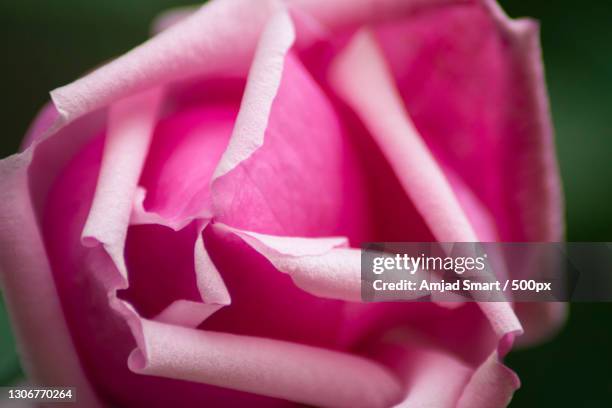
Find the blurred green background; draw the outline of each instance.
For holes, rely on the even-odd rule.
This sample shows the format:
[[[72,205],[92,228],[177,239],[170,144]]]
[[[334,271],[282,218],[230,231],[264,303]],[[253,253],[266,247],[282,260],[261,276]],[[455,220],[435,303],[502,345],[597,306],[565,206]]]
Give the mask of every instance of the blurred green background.
[[[605,1],[578,2],[566,0],[504,0],[501,4],[512,17],[531,16],[541,20],[544,54],[557,138],[557,145],[567,203],[567,236],[569,241],[612,241],[612,62],[612,3]],[[18,2],[3,0],[0,4],[0,36],[3,40],[1,59],[3,135],[0,139],[0,158],[15,152],[31,119],[46,100],[48,91],[72,80],[90,68],[146,40],[150,22],[158,12],[168,8],[194,2],[171,0],[107,0],[103,2],[68,0],[43,1],[23,0]],[[515,395],[511,407],[552,406],[611,407],[612,401],[612,304],[576,304],[571,307],[570,318],[566,327],[553,341],[533,349],[510,353],[507,363],[520,374],[523,386]],[[21,374],[3,305],[0,300],[0,385],[18,380]]]

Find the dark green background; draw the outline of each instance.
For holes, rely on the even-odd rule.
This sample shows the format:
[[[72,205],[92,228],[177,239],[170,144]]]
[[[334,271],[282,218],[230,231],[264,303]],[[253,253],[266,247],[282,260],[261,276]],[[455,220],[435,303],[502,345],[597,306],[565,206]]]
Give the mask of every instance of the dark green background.
[[[612,241],[612,12],[612,4],[606,1],[579,2],[566,0],[506,0],[501,3],[512,17],[533,16],[542,22],[542,39],[554,120],[557,133],[557,144],[567,203],[567,223],[568,241]],[[0,77],[2,81],[2,135],[0,139],[0,158],[9,155],[17,149],[19,141],[36,111],[47,99],[47,91],[72,80],[99,63],[124,52],[147,38],[150,20],[161,10],[190,2],[167,0],[109,0],[96,2],[71,0],[37,1],[2,1],[0,5],[0,36],[3,40],[0,64]],[[572,304],[569,322],[562,333],[552,342],[530,350],[513,352],[506,362],[520,374],[524,386],[515,394],[512,407],[550,406],[612,407],[612,309],[610,304]],[[20,377],[20,372],[3,307],[0,302],[0,385]]]

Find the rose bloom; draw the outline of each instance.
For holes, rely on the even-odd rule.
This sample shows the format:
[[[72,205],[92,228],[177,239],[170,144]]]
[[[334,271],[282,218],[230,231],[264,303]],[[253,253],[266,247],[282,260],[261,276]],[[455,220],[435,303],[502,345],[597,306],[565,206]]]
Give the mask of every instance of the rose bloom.
[[[0,162],[0,277],[28,378],[33,384],[77,387],[77,406],[191,407],[308,405],[338,407],[495,407],[507,405],[520,381],[501,361],[514,344],[529,345],[549,337],[565,318],[563,304],[457,303],[452,305],[430,302],[362,303],[360,297],[360,243],[380,241],[558,241],[562,237],[561,196],[535,21],[510,19],[490,0],[310,0],[282,1],[214,0],[197,10],[176,10],[158,19],[154,38],[68,85],[57,89],[26,135],[21,152]]]

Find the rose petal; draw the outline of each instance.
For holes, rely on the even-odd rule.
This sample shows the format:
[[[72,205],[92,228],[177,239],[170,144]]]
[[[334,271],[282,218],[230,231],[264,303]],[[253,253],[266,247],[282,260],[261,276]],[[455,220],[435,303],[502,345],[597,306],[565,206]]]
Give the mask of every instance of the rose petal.
[[[310,13],[313,26],[317,22],[347,34],[346,27],[362,21],[374,22],[377,39],[382,47],[403,98],[416,126],[440,163],[459,199],[481,236],[490,237],[500,233],[503,240],[510,240],[508,228],[514,229],[514,235],[528,235],[527,240],[560,240],[562,231],[562,203],[558,172],[552,140],[552,131],[538,40],[537,24],[527,19],[510,20],[494,0],[437,2],[393,1],[374,4],[369,0],[326,2],[297,0],[289,3],[301,14]],[[485,209],[501,227],[501,231],[482,231],[476,219],[482,215]],[[498,160],[498,151],[521,153],[516,156]],[[502,182],[483,182],[482,177],[503,177]],[[331,44],[339,42],[337,33],[326,39]],[[531,197],[544,197],[534,208]],[[474,204],[481,209],[472,214],[468,209]],[[479,149],[465,149],[476,142]],[[327,53],[337,53],[337,44]],[[482,80],[492,84],[483,88]],[[518,216],[524,219],[509,222]],[[318,64],[326,64],[324,57]],[[466,173],[473,175],[464,180]],[[503,168],[489,171],[496,166]]]
[[[361,30],[343,52],[336,59],[332,68],[330,80],[334,89],[357,113],[367,126],[397,175],[400,182],[438,240],[442,242],[478,241],[477,236],[452,190],[446,178],[435,159],[412,124],[394,85],[393,81],[373,37],[366,31]]]
[[[279,272],[268,260],[235,234],[224,228],[217,227],[218,223],[213,223],[204,232],[204,240],[207,251],[223,279],[232,300],[231,306],[218,311],[199,327],[205,330],[217,331],[260,337],[265,337],[336,349],[338,345],[338,335],[343,318],[344,304],[340,301],[317,297],[298,288],[289,276]]]
[[[28,190],[28,175],[27,171],[33,157],[33,147],[21,153],[14,155],[0,161],[0,190],[5,196],[0,202],[0,224],[2,228],[0,235],[0,281],[22,357],[21,362],[31,381],[42,384],[50,384],[77,387],[79,391],[79,401],[91,407],[101,406],[97,397],[85,377],[69,334],[49,265]]]
[[[461,408],[480,407],[504,407],[508,405],[514,393],[520,386],[520,382],[515,373],[500,362],[496,351],[476,370],[467,384],[458,402],[457,407]]]
[[[373,36],[366,31],[360,31],[333,64],[331,75],[331,83],[334,88],[361,117],[395,170],[401,183],[438,240],[442,242],[474,242],[478,240],[472,224],[457,199],[446,177],[435,159],[414,128],[399,96],[387,66]],[[510,333],[520,333],[522,329],[510,305],[504,302],[488,302],[479,304],[500,337]]]
[[[146,193],[141,203],[136,203],[136,210],[134,222],[141,222],[147,218],[151,220],[157,216],[164,220],[164,224],[179,229],[195,219],[210,218],[212,214],[210,190],[211,179],[214,169],[227,145],[236,115],[237,106],[212,103],[203,103],[180,111],[160,120],[156,127],[155,132],[139,184]]]
[[[257,233],[238,229],[216,222],[213,227],[218,230],[226,231],[235,234],[267,259],[278,271],[288,274],[296,285],[301,289],[317,297],[354,302],[362,302],[362,291],[361,268],[362,254],[360,249],[347,248],[348,240],[342,237],[313,238],[278,236]],[[440,295],[436,292],[422,290],[409,293],[413,297],[404,296],[403,300],[416,299],[426,296],[431,296],[434,300]],[[450,308],[459,306],[461,303],[450,303],[436,302],[436,304]],[[426,278],[426,272],[420,270],[416,272],[415,278]],[[449,296],[439,296],[448,299]]]
[[[231,302],[230,296],[221,276],[206,249],[203,238],[203,234],[199,233],[196,243],[195,252],[195,265],[197,285],[203,300],[208,304],[229,305]]]
[[[240,230],[220,223],[216,223],[215,227],[235,233],[246,240],[260,252],[264,252],[268,254],[297,257],[322,255],[336,248],[346,247],[349,241],[344,237],[309,238],[273,236],[249,231]]]
[[[537,25],[531,20],[509,20],[494,1],[487,0],[449,7],[441,7],[406,18],[380,24],[376,29],[376,36],[403,101],[417,129],[445,172],[455,173],[457,177],[448,177],[455,191],[459,188],[470,191],[492,216],[500,241],[556,241],[561,238],[562,224],[559,176],[552,141],[552,133],[539,50]]]
[[[82,235],[84,244],[90,246],[102,244],[118,267],[123,276],[127,279],[127,272],[123,259],[123,248],[131,213],[134,194],[151,140],[161,94],[159,88],[133,96],[113,104],[109,116],[109,123],[106,136],[102,163],[93,201]]]
[[[455,7],[443,7],[418,15],[383,24],[377,30],[377,39],[382,48],[406,107],[420,132],[445,171],[461,203],[482,240],[525,241],[560,241],[563,233],[562,196],[553,140],[553,133],[545,86],[537,23],[528,19],[510,20],[495,1],[486,0]],[[566,306],[526,304],[517,309],[520,319],[529,319],[523,343],[545,337],[544,333],[553,333],[563,321]],[[411,39],[416,37],[420,39],[417,46]]]
[[[361,251],[345,247],[348,241],[344,238],[317,238],[283,237],[260,234],[233,228],[217,223],[214,227],[236,234],[269,260],[279,271],[289,274],[296,285],[303,290],[318,297],[350,301],[361,301]]]
[[[203,299],[196,285],[196,275],[218,274],[210,261],[206,267],[202,267],[202,258],[206,257],[201,237],[203,226],[193,225],[178,232],[164,231],[164,226],[150,225],[131,228],[128,235],[128,228],[137,182],[140,177],[153,132],[161,96],[160,89],[154,89],[112,104],[109,117],[109,128],[106,135],[102,162],[94,197],[83,232],[83,242],[91,247],[101,244],[122,276],[119,280],[111,279],[113,283],[107,289],[113,293],[118,289],[126,289],[122,295],[133,303],[143,315],[150,317],[160,314],[160,318],[167,322],[172,322],[172,318],[177,318],[176,322],[182,324],[189,322],[195,326],[219,308],[220,304],[204,305],[197,303]],[[199,254],[200,261],[194,261],[194,250]],[[177,314],[178,309],[188,314],[184,316]],[[167,242],[172,242],[176,246],[170,249]],[[221,282],[217,282],[222,290],[226,290]],[[184,263],[176,264],[176,257]],[[192,302],[177,302],[177,300],[188,300]],[[127,279],[129,265],[129,289]],[[223,303],[229,303],[229,296]]]
[[[282,58],[293,38],[289,17],[285,15],[274,23],[279,28],[262,37],[262,46],[254,62],[232,138],[215,174],[213,182],[213,203],[215,219],[234,227],[265,233],[283,235],[318,236],[334,235],[338,232],[358,242],[368,226],[364,210],[367,201],[360,182],[361,176],[354,148],[343,129],[332,104],[294,55]]]
[[[92,195],[95,190],[93,183],[98,161],[94,159],[100,148],[92,149],[94,156],[78,157],[78,163],[69,169],[66,177],[61,178],[61,184],[55,190],[51,201],[56,204],[47,206],[47,223],[48,242],[52,247],[50,251],[59,282],[63,289],[86,296],[93,290],[82,286],[92,284],[75,279],[76,275],[71,275],[74,265],[86,264],[88,269],[95,270],[102,284],[100,288],[108,294],[110,306],[121,314],[132,330],[135,339],[142,345],[145,340],[145,334],[138,329],[140,319],[130,305],[117,299],[114,293],[118,288],[126,286],[117,270],[117,265],[102,252],[101,248],[83,249],[72,239],[61,239],[60,235],[73,234],[81,229],[88,210],[87,197]],[[78,326],[72,326],[73,333],[79,340],[83,360],[88,367],[98,367],[88,373],[95,377],[97,386],[113,395],[122,395],[121,391],[98,377],[118,363],[116,359],[99,360],[96,356],[103,355],[108,346],[103,346],[95,342],[83,342],[91,322],[95,321],[98,326],[98,333],[122,332],[116,321],[109,321],[108,308],[96,306],[97,312],[89,312],[86,319],[80,316],[81,311],[89,309],[74,307],[83,304],[83,297],[73,296],[66,300],[69,320],[80,322]],[[70,201],[66,202],[64,197],[70,197],[74,194],[81,199],[78,215],[66,210],[71,205]],[[174,315],[174,309],[178,306],[175,302],[157,317],[163,320]],[[125,382],[141,382],[118,370],[117,375],[121,375]],[[69,189],[74,183],[87,191],[77,191]],[[99,295],[89,298],[89,302],[98,303],[101,299]],[[84,172],[79,168],[84,164],[93,171]],[[123,334],[114,340],[123,339],[123,345],[127,344]],[[185,303],[178,303],[179,308],[190,306]],[[89,177],[89,182],[83,182],[82,177]],[[184,388],[190,388],[187,383]],[[140,394],[136,398],[143,398]]]
[[[386,407],[399,398],[400,389],[397,380],[380,365],[367,359],[331,350],[275,340],[173,327],[159,323],[141,320],[145,342],[131,355],[129,363],[133,370],[147,374],[200,382],[251,392],[318,406],[343,407]]]
[[[289,16],[286,12],[280,12],[271,19],[263,32],[252,64],[241,107],[229,145],[222,157],[215,171],[213,180],[223,176],[249,157],[263,144],[264,134],[268,121],[273,100],[279,89],[286,54],[292,45],[295,37],[293,25]]]
[[[403,380],[406,391],[406,395],[402,402],[393,407],[398,408],[421,407],[451,408],[458,407],[503,407],[507,406],[514,392],[521,386],[516,374],[499,362],[495,352],[490,356],[478,367],[474,368],[444,350],[436,349],[430,346],[416,345],[404,342],[393,347],[386,346],[385,358]]]
[[[484,318],[473,305],[454,310],[432,309],[431,304],[421,304],[421,313],[439,312],[415,319],[410,324],[406,319],[403,325],[396,325],[382,331],[380,336],[367,347],[372,358],[390,367],[403,382],[405,393],[404,400],[396,407],[429,406],[442,407],[470,406],[479,407],[499,407],[506,406],[513,393],[520,385],[515,374],[499,362],[500,355],[496,349],[489,354],[485,351],[498,342],[495,335],[488,326]],[[457,334],[466,327],[470,327],[469,333]],[[388,309],[393,313],[399,312]]]
[[[268,398],[194,383],[157,378],[135,374],[129,371],[126,362],[129,354],[135,347],[135,338],[142,342],[142,334],[138,330],[139,316],[129,303],[117,298],[116,291],[126,283],[115,264],[104,251],[103,247],[87,248],[82,245],[81,237],[96,187],[103,149],[103,135],[99,135],[83,151],[79,152],[59,176],[46,202],[46,213],[42,218],[43,231],[46,246],[65,316],[68,322],[68,330],[74,340],[86,376],[95,386],[96,392],[111,403],[163,407],[173,404],[196,407],[206,405],[218,406],[228,401],[240,405],[283,404]],[[174,314],[175,301],[157,317],[163,321],[169,316],[174,324],[198,324],[197,319],[206,318],[203,307],[196,316],[191,314],[178,316]],[[44,143],[56,141],[54,137]],[[130,331],[129,323],[134,330]]]

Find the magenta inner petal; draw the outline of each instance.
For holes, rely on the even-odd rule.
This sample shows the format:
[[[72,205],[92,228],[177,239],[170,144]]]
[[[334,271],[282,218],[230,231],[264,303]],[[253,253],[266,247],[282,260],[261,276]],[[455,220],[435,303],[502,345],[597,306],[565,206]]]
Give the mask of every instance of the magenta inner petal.
[[[432,233],[429,228],[402,186],[396,174],[368,131],[352,111],[338,101],[339,111],[346,127],[356,145],[364,175],[363,181],[368,191],[368,203],[369,211],[367,215],[371,223],[371,227],[361,241],[352,243],[357,246],[364,242],[382,242],[387,241],[426,242],[435,241]]]
[[[109,307],[107,291],[98,280],[96,274],[104,271],[96,270],[96,265],[91,263],[90,251],[99,250],[86,248],[81,243],[81,233],[88,214],[96,184],[103,148],[104,138],[99,134],[81,149],[59,174],[50,190],[42,216],[42,232],[58,293],[74,344],[88,378],[103,401],[111,406],[142,406],[160,408],[174,405],[185,407],[221,406],[229,401],[237,406],[285,406],[286,402],[265,397],[207,385],[135,374],[128,369],[127,358],[136,345],[133,336],[123,318]],[[171,248],[175,245],[179,247],[188,240],[182,235],[188,236],[192,233],[190,227],[176,233],[178,244],[173,244],[171,239],[166,243]],[[160,227],[161,231],[153,231],[154,238],[145,241],[153,248],[167,231]],[[152,230],[143,227],[134,234],[130,231],[129,241],[139,234],[144,235]],[[41,162],[48,157],[40,157]]]
[[[368,225],[357,239],[351,239],[351,245],[358,246],[362,242],[385,241],[434,241],[433,235],[401,185],[396,175],[370,134],[356,114],[340,100],[331,88],[328,79],[329,63],[334,60],[343,45],[350,39],[349,33],[345,33],[341,36],[329,38],[317,42],[299,52],[300,59],[321,88],[325,90],[342,125],[343,131],[347,134],[356,155],[361,176],[359,180],[361,190],[366,192],[360,197],[367,202],[364,207],[366,215],[361,217],[368,220]]]
[[[159,214],[169,220],[178,221],[197,216],[211,216],[210,180],[218,162],[229,141],[237,111],[237,105],[226,104],[214,106],[192,106],[160,121],[155,130],[154,136],[141,178],[140,184],[148,191],[144,203],[145,209]]]
[[[466,185],[454,188],[469,188],[494,216],[501,239],[517,239],[521,238],[520,224],[511,222],[512,214],[508,206],[508,195],[513,193],[506,174],[513,171],[511,149],[507,148],[509,140],[521,136],[519,129],[526,115],[519,115],[514,105],[521,103],[520,94],[525,85],[512,76],[513,64],[510,46],[486,10],[480,5],[467,5],[432,9],[415,15],[407,19],[385,23],[377,28],[377,36],[414,124],[444,169],[450,169],[460,177]],[[454,184],[452,176],[449,181]]]
[[[267,337],[306,344],[336,348],[339,330],[344,318],[344,302],[319,298],[307,293],[296,286],[288,275],[281,273],[265,258],[233,234],[219,231],[209,227],[204,232],[205,245],[212,259],[223,278],[232,299],[231,305],[218,311],[204,322],[200,327],[204,329],[240,334]]]
[[[311,236],[346,235],[358,244],[368,218],[365,214],[365,197],[361,181],[363,177],[350,136],[344,129],[331,102],[299,61],[290,54],[285,63],[281,85],[273,104],[262,147],[229,173],[216,181],[214,189],[219,196],[220,207],[215,218],[233,227],[264,233],[280,235]]]
[[[125,250],[125,259],[128,270],[129,288],[119,293],[120,297],[130,302],[143,317],[152,318],[160,313],[175,300],[188,300],[201,303],[201,297],[197,287],[194,260],[194,247],[198,231],[196,223],[192,223],[178,232],[167,227],[154,224],[129,226]]]

